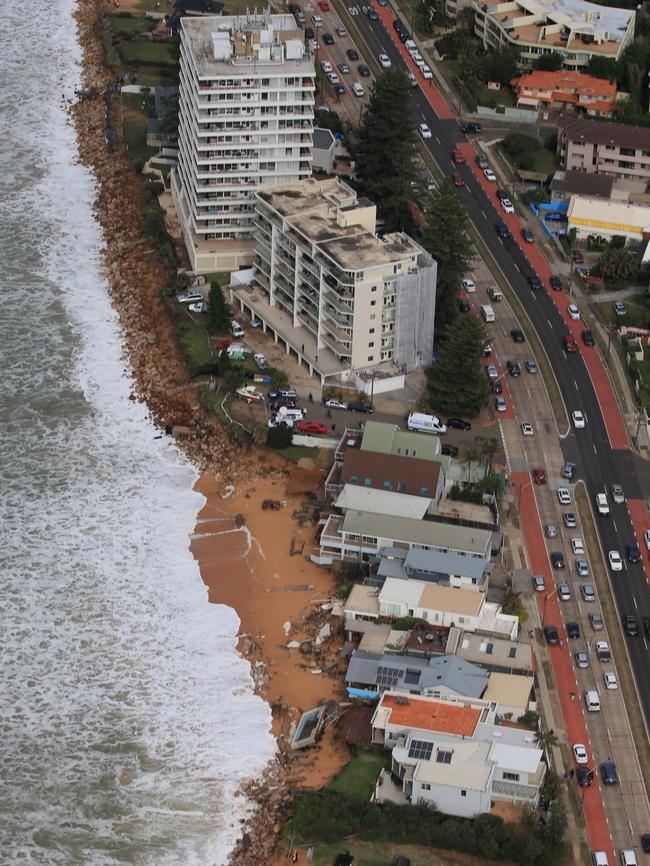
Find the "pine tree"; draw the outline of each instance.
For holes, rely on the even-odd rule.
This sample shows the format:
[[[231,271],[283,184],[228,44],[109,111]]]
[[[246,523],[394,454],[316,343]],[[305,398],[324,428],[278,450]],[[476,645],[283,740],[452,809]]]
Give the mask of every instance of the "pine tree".
[[[486,403],[489,395],[489,386],[481,362],[484,347],[487,343],[487,335],[482,321],[475,315],[464,315],[457,318],[448,329],[440,358],[428,369],[427,400],[429,405],[434,412],[466,416],[472,418],[477,416]]]
[[[232,321],[232,316],[230,308],[225,299],[223,291],[218,283],[215,279],[211,284],[208,301],[208,319],[207,324],[209,333],[222,333],[228,330]]]
[[[413,113],[411,87],[401,68],[391,67],[376,80],[358,137],[353,149],[356,162],[356,174],[361,189],[378,206],[387,231],[410,230],[412,220],[408,208],[412,195],[411,182],[416,179],[416,170],[413,158],[417,138]]]
[[[451,181],[446,180],[430,197],[426,213],[426,224],[423,231],[423,245],[438,262],[436,297],[436,329],[438,333],[443,332],[458,316],[458,295],[461,279],[466,275],[471,258],[468,230],[469,223],[466,211]]]

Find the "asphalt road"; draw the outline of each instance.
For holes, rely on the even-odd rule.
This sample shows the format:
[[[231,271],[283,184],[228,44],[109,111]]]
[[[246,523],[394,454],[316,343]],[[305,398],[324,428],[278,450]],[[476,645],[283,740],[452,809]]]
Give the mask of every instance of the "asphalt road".
[[[458,143],[466,140],[456,120],[440,120],[418,86],[413,95],[416,123],[427,122],[434,136],[424,142],[443,172],[459,171],[467,184],[460,192],[471,219],[506,278],[515,291],[542,342],[558,382],[568,413],[579,408],[587,417],[587,428],[569,432],[563,442],[564,456],[577,464],[579,478],[584,480],[592,500],[596,492],[609,491],[612,483],[621,483],[628,498],[638,499],[647,498],[650,493],[650,466],[630,451],[612,449],[599,403],[581,352],[597,351],[583,346],[579,353],[567,356],[563,351],[562,340],[568,329],[547,290],[533,291],[526,280],[533,271],[523,252],[514,239],[504,241],[498,237],[495,227],[501,217],[468,165],[454,166],[450,154]],[[613,575],[611,583],[620,614],[650,615],[650,592],[644,564],[632,565],[627,562],[623,575]],[[598,520],[597,524],[603,551],[618,549],[623,555],[627,545],[635,540],[634,530],[626,507],[613,505],[610,495],[611,515]],[[373,54],[386,53],[394,65],[405,66],[401,54],[381,21],[369,21],[362,4],[348,2],[348,9],[356,8],[355,21]],[[646,638],[626,638],[646,724],[650,729],[650,670]],[[551,478],[550,482],[558,486],[561,479]]]

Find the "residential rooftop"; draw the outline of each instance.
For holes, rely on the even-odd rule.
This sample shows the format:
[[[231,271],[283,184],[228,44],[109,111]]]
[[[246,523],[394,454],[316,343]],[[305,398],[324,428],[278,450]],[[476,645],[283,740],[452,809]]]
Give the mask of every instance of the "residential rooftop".
[[[557,121],[561,131],[560,137],[592,144],[645,150],[650,151],[650,128],[586,119],[572,119],[560,117]]]
[[[605,175],[588,173],[582,171],[570,170],[566,171],[556,170],[551,183],[551,190],[557,193],[585,195],[600,198],[609,199],[612,193],[615,181],[614,177]]]
[[[540,90],[561,93],[565,102],[571,96],[575,97],[574,102],[578,102],[580,96],[596,97],[612,100],[616,98],[617,91],[615,83],[577,71],[562,69],[563,70],[551,71],[533,70],[512,80],[511,85],[515,88],[524,88],[532,90]]]
[[[425,580],[430,579],[426,576],[432,574],[443,576],[454,575],[461,577],[472,578],[480,581],[491,568],[491,564],[485,560],[477,557],[469,557],[458,554],[415,548],[408,550],[401,548],[384,548],[381,552],[382,557],[378,572],[380,576],[408,577]]]
[[[380,714],[384,715],[386,724],[419,730],[453,734],[463,737],[472,737],[483,714],[481,709],[454,703],[384,692],[380,700],[375,714],[375,718]]]
[[[435,436],[426,436],[416,432],[401,430],[398,426],[376,421],[366,421],[361,441],[361,450],[399,456],[416,457],[424,460],[439,461],[441,453],[441,446],[440,439]]]
[[[454,654],[474,663],[491,667],[508,668],[519,671],[524,670],[528,671],[532,674],[534,667],[534,657],[530,644],[496,637],[487,637],[481,634],[464,631],[454,626],[449,632],[446,648],[446,652]]]
[[[441,467],[438,462],[416,458],[348,448],[345,453],[345,458],[339,474],[339,482],[345,485],[351,484],[383,491],[392,491],[398,494],[409,494],[415,497],[423,497],[429,500],[436,495]]]
[[[335,503],[336,507],[343,510],[352,509],[381,514],[423,519],[431,502],[430,498],[351,484],[345,484]]]
[[[531,677],[522,675],[492,672],[489,677],[489,681],[485,693],[481,696],[486,700],[493,701],[504,707],[516,707],[527,708],[533,684]]]

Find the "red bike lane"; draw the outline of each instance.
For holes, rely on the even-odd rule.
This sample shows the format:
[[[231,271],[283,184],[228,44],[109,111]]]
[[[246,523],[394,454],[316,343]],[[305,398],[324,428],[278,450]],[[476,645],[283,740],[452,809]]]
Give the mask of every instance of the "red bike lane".
[[[564,721],[569,748],[575,743],[585,743],[589,758],[589,769],[594,768],[594,759],[583,713],[582,697],[576,682],[570,643],[566,636],[563,618],[548,557],[531,479],[526,473],[513,473],[511,477],[519,502],[520,525],[523,533],[532,573],[543,575],[547,589],[544,593],[535,593],[543,624],[556,626],[561,637],[561,646],[549,647],[548,656],[553,669]],[[595,771],[591,788],[578,789],[583,802],[584,816],[591,850],[602,850],[607,852],[610,863],[615,863],[613,844],[609,830],[598,775]]]

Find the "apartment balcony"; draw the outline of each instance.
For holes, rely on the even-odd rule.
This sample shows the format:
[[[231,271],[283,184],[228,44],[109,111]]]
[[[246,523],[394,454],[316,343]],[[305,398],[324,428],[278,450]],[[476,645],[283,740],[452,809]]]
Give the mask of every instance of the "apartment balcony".
[[[344,301],[335,291],[325,289],[322,294],[323,300],[332,306],[339,314],[344,316],[353,315],[353,305],[348,301]]]
[[[535,786],[500,780],[494,780],[492,786],[492,794],[494,798],[503,801],[528,804],[533,805],[538,801],[539,795],[539,789]]]
[[[351,316],[346,316],[337,314],[332,309],[328,309],[328,304],[323,307],[324,324],[328,327],[333,327],[342,340],[351,342],[352,337],[351,332],[353,328],[353,321]]]

